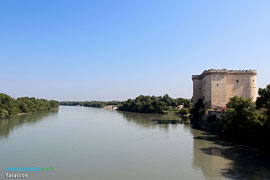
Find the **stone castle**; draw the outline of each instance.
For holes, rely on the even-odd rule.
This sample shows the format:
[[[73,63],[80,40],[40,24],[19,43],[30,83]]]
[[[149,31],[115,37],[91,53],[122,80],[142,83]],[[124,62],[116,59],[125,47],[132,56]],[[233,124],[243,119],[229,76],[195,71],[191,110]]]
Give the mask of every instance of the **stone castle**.
[[[200,99],[202,99],[204,103],[207,108],[218,108],[225,107],[227,103],[231,97],[237,96],[245,98],[250,98],[254,101],[256,100],[257,96],[256,80],[257,72],[256,70],[233,70],[221,69],[223,70],[209,69],[211,70],[206,70],[200,75],[192,75],[193,85],[193,105]]]

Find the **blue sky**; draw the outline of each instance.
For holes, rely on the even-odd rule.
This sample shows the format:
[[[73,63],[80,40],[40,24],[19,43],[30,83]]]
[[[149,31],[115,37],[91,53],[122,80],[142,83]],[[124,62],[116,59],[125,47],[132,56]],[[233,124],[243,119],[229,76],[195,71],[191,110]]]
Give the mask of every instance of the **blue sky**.
[[[148,95],[163,95],[167,93],[173,97],[181,97],[192,98],[192,74],[200,74],[203,70],[212,68],[219,69],[258,69],[258,87],[264,87],[270,83],[270,0],[218,0],[188,0],[184,1],[176,0],[117,0],[113,1],[98,0],[94,1],[86,0],[1,0],[0,5],[0,92],[6,93],[14,97],[27,96],[33,96],[41,98],[61,100],[124,100],[128,98],[133,98],[141,94]]]

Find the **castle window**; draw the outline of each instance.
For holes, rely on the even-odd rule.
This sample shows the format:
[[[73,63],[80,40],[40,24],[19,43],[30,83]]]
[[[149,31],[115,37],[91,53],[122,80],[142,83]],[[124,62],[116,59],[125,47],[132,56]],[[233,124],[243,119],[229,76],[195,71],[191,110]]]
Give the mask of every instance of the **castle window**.
[[[220,84],[217,84],[217,88],[219,85]]]
[[[240,80],[236,80],[237,84],[239,81]]]
[[[254,83],[254,80],[253,81]]]

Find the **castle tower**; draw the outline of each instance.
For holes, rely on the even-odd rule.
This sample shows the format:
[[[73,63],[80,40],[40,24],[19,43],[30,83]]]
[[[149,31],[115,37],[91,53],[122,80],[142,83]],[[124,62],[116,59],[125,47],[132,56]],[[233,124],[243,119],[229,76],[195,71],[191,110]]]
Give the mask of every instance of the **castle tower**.
[[[256,82],[257,70],[236,70],[238,71],[224,69],[220,70],[211,69],[209,70],[205,70],[202,74],[198,75],[192,75],[193,85],[193,105],[200,99],[202,99],[206,107],[210,108],[221,107],[225,107],[231,97],[237,96],[245,98],[250,98],[254,101],[256,101],[257,95],[257,80]]]

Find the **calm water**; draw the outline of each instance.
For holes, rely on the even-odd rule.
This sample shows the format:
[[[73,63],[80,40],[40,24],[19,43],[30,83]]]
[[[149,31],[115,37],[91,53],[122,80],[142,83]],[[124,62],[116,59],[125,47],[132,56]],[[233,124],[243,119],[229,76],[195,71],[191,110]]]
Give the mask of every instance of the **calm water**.
[[[62,107],[57,112],[41,113],[10,118],[0,120],[0,178],[4,179],[5,167],[55,167],[55,172],[41,172],[29,173],[29,179],[78,180],[197,180],[219,180],[232,179],[243,180],[247,179],[262,180],[270,179],[270,160],[256,151],[245,147],[232,145],[204,132],[193,129],[188,125],[183,124],[175,125],[157,125],[152,120],[168,118],[161,115],[154,115],[120,112],[112,110],[82,107]]]

